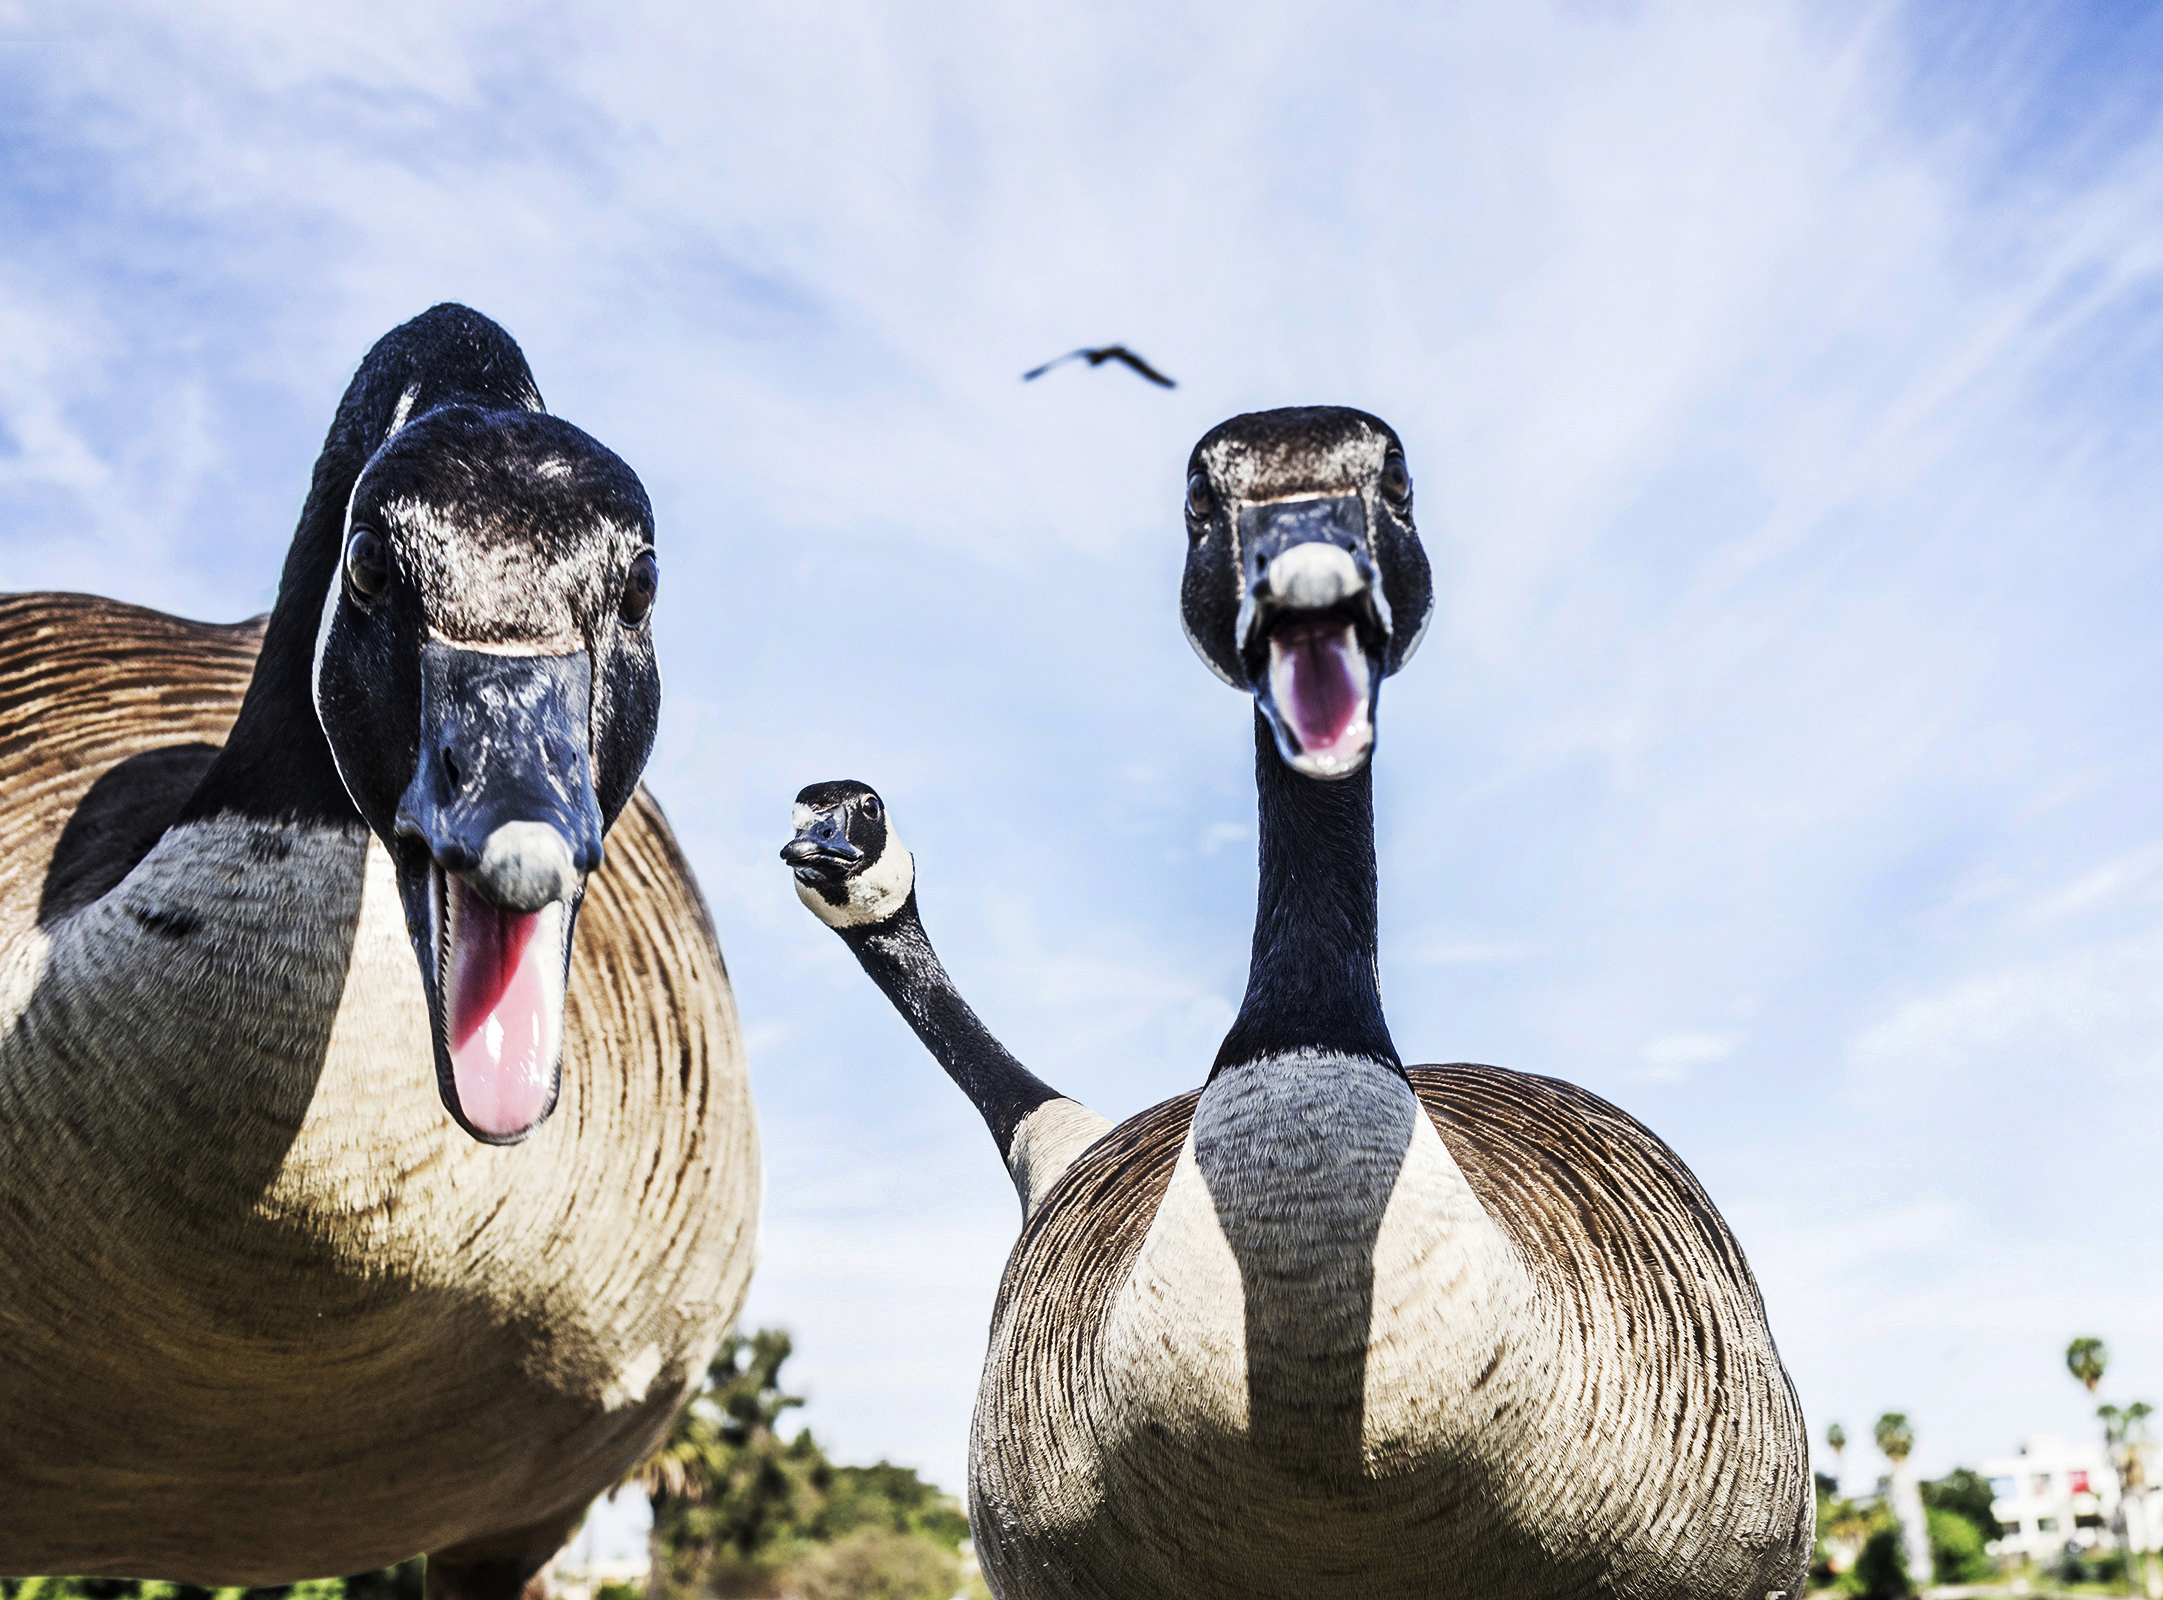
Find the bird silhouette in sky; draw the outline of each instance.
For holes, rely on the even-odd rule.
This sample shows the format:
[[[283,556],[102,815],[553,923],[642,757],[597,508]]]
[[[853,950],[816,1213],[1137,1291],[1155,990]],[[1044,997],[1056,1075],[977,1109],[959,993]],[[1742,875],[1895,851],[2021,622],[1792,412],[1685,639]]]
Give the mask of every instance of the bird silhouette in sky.
[[[1154,369],[1145,361],[1122,345],[1112,345],[1106,347],[1078,349],[1041,365],[1024,374],[1022,381],[1031,381],[1063,363],[1079,358],[1085,359],[1093,369],[1108,361],[1120,362],[1148,381],[1166,388],[1176,387],[1175,381]]]

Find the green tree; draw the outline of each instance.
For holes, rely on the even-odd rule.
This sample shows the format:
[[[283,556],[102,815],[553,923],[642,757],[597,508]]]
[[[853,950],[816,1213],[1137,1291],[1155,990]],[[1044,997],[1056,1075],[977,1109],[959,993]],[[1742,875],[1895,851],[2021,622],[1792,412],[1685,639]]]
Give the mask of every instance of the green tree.
[[[1841,1466],[1848,1441],[1844,1426],[1836,1420],[1827,1428],[1826,1441],[1835,1458],[1835,1478],[1840,1477]]]
[[[1863,1600],[1899,1600],[1916,1592],[1908,1576],[1899,1527],[1887,1524],[1871,1532],[1852,1570],[1852,1591]]]
[[[1914,1442],[1914,1432],[1905,1414],[1889,1412],[1880,1416],[1874,1427],[1874,1439],[1882,1453],[1897,1467],[1904,1463],[1912,1451]]]
[[[1964,1517],[1974,1525],[1981,1537],[1987,1539],[1996,1537],[1994,1498],[1988,1481],[1970,1468],[1956,1468],[1941,1479],[1922,1482],[1919,1486],[1920,1497],[1927,1509],[1944,1510]]]
[[[969,1531],[956,1501],[910,1469],[883,1462],[870,1466],[834,1465],[806,1429],[785,1440],[778,1425],[803,1399],[784,1390],[781,1370],[793,1351],[789,1335],[776,1328],[727,1338],[658,1450],[623,1480],[646,1493],[654,1508],[651,1596],[852,1595],[911,1600],[927,1582],[945,1600],[961,1583],[956,1550]]]
[[[960,1583],[960,1563],[952,1552],[924,1537],[867,1526],[815,1551],[791,1568],[792,1585],[808,1600],[950,1600]]]
[[[952,1551],[968,1536],[968,1521],[950,1496],[920,1478],[914,1470],[883,1462],[870,1466],[837,1466],[813,1477],[824,1498],[804,1532],[811,1538],[829,1542],[866,1527],[924,1536]]]
[[[1934,1577],[1937,1582],[1959,1584],[1979,1582],[1994,1575],[1996,1566],[1985,1552],[1985,1533],[1966,1515],[1940,1507],[1928,1509],[1926,1515]]]
[[[2077,1337],[2070,1341],[2065,1356],[2067,1369],[2075,1379],[2082,1383],[2091,1395],[2096,1393],[2106,1370],[2108,1355],[2107,1349],[2102,1339],[2091,1337]]]

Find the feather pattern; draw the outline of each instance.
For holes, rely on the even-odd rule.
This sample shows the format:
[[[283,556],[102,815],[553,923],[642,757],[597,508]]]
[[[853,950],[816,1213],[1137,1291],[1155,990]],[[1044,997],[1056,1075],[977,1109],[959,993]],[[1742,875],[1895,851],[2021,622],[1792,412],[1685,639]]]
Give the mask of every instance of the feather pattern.
[[[545,1522],[558,1532],[658,1438],[739,1305],[748,1279],[759,1179],[751,1108],[731,991],[706,909],[658,806],[640,789],[618,819],[586,894],[571,958],[562,1098],[554,1118],[516,1148],[478,1144],[445,1116],[431,1071],[427,1010],[387,855],[361,825],[242,817],[174,820],[238,714],[263,625],[208,626],[81,595],[0,597],[0,1348],[0,1431],[9,1441],[8,1491],[0,1496],[0,1571],[152,1576],[206,1584],[263,1584],[371,1567]]]
[[[1408,1079],[1451,1167],[1524,1289],[1523,1309],[1473,1364],[1436,1363],[1405,1347],[1406,1311],[1427,1297],[1418,1264],[1400,1258],[1372,1279],[1367,1337],[1306,1368],[1308,1459],[1283,1472],[1253,1460],[1254,1414],[1235,1427],[1182,1400],[1215,1381],[1200,1347],[1141,1392],[1116,1319],[1191,1141],[1199,1094],[1181,1095],[1119,1125],[1071,1165],[1018,1240],[997,1300],[974,1434],[973,1525],[993,1588],[1008,1600],[1153,1595],[1763,1596],[1799,1592],[1810,1543],[1807,1460],[1792,1447],[1802,1421],[1747,1265],[1688,1168],[1639,1122],[1570,1084],[1481,1065],[1413,1066]],[[1373,1425],[1383,1391],[1426,1401],[1425,1425],[1388,1444]],[[1360,1440],[1360,1454],[1319,1470],[1310,1447],[1331,1438]],[[1472,1284],[1458,1282],[1452,1310],[1482,1315]],[[1252,1357],[1233,1376],[1260,1406]]]

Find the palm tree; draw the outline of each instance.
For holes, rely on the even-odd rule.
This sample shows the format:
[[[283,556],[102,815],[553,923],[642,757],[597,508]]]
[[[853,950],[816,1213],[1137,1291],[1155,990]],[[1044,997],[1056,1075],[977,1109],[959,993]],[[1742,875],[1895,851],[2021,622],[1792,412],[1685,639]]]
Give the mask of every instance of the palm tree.
[[[1826,1441],[1835,1458],[1835,1476],[1836,1482],[1841,1476],[1844,1457],[1844,1450],[1848,1441],[1844,1426],[1836,1420],[1827,1428]]]
[[[747,1457],[776,1454],[775,1424],[783,1413],[805,1402],[780,1390],[779,1369],[793,1351],[790,1336],[780,1329],[762,1329],[748,1336],[732,1331],[717,1350],[698,1389],[676,1415],[661,1445],[621,1480],[619,1488],[635,1487],[648,1497],[650,1508],[648,1600],[662,1600],[669,1585],[669,1534],[679,1528],[685,1508],[745,1498],[743,1479],[761,1480],[764,1460],[754,1462],[747,1475]],[[754,1522],[774,1492],[761,1495],[753,1490]]]
[[[2139,1400],[2122,1408],[2108,1403],[2099,1406],[2097,1416],[2104,1423],[2107,1455],[2120,1483],[2119,1542],[2131,1577],[2133,1557],[2132,1514],[2136,1505],[2145,1508],[2147,1486],[2145,1459],[2149,1419],[2155,1408]],[[2163,1573],[2159,1573],[2153,1553],[2146,1557],[2146,1586],[2150,1595],[2163,1594]]]
[[[2070,1341],[2065,1356],[2068,1371],[2092,1394],[2096,1393],[2105,1373],[2108,1357],[2107,1348],[2102,1340],[2092,1337],[2079,1337]]]
[[[664,1439],[648,1457],[626,1474],[617,1487],[635,1487],[648,1498],[652,1516],[648,1534],[649,1562],[647,1581],[648,1600],[662,1600],[668,1584],[662,1534],[669,1506],[704,1503],[720,1464],[715,1420],[699,1405],[711,1380],[677,1412]]]
[[[1889,1412],[1880,1416],[1874,1427],[1874,1440],[1892,1467],[1889,1502],[1900,1527],[1909,1581],[1918,1594],[1932,1581],[1933,1573],[1926,1518],[1921,1502],[1919,1488],[1909,1462],[1915,1441],[1915,1432],[1905,1413]]]
[[[2135,1552],[2130,1517],[2135,1507],[2145,1507],[2147,1420],[2155,1410],[2148,1403],[2137,1401],[2123,1408],[2109,1402],[2098,1406],[2097,1415],[2104,1425],[2107,1459],[2120,1483],[2120,1508],[2116,1532],[2129,1579],[2132,1573]],[[2067,1369],[2092,1395],[2096,1393],[2107,1368],[2108,1350],[2100,1338],[2082,1337],[2070,1341],[2066,1354]],[[2145,1562],[2148,1594],[2163,1597],[2163,1572],[2159,1572],[2152,1553]]]
[[[1888,1412],[1880,1417],[1874,1427],[1874,1438],[1881,1451],[1896,1468],[1900,1467],[1912,1452],[1914,1441],[1913,1429],[1904,1413]]]

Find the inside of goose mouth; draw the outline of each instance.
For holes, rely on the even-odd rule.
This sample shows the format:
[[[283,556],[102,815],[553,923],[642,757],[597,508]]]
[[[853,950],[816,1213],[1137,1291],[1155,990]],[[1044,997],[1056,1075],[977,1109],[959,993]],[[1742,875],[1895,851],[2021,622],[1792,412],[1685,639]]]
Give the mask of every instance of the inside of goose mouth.
[[[1269,719],[1282,759],[1303,775],[1325,779],[1349,777],[1364,765],[1374,745],[1373,694],[1379,653],[1363,635],[1371,631],[1365,618],[1342,606],[1319,611],[1283,610],[1267,620],[1262,631],[1266,660],[1255,664],[1256,699]]]
[[[516,1143],[545,1120],[555,1108],[560,1086],[570,905],[557,900],[530,914],[496,907],[464,880],[431,861],[428,888],[435,962],[436,1028],[449,1069],[447,1085],[454,1115],[478,1138],[489,1143]]]

